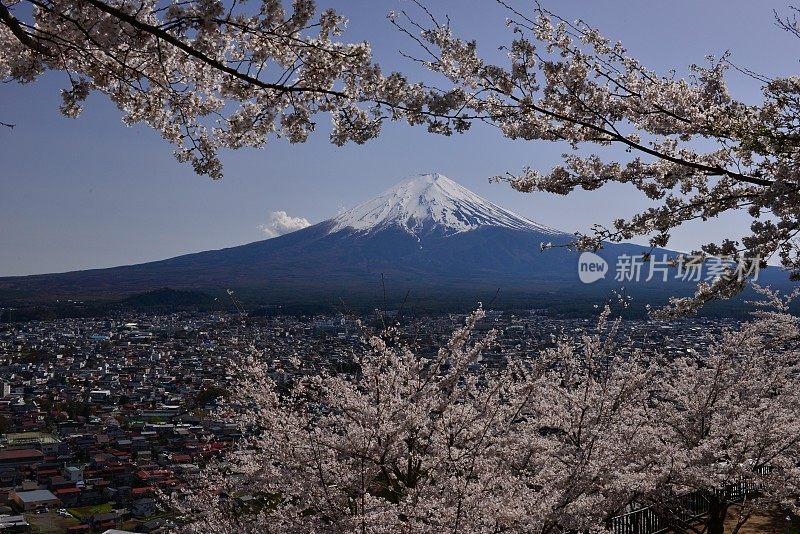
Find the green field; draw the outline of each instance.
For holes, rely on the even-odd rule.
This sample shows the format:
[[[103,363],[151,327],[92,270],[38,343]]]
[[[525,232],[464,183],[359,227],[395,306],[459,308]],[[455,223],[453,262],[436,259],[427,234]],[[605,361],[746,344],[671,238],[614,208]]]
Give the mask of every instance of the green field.
[[[69,508],[68,512],[76,518],[82,521],[89,518],[90,516],[101,513],[105,513],[113,511],[113,507],[111,503],[106,503],[104,504],[75,508]]]

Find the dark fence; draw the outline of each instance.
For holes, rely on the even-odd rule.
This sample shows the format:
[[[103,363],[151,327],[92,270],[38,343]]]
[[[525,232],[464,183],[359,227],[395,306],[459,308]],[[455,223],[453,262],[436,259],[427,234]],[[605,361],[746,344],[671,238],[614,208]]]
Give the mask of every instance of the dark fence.
[[[666,519],[651,506],[645,506],[615,517],[611,521],[611,529],[614,534],[656,534],[668,531],[670,527]],[[701,517],[709,512],[710,504],[706,495],[702,492],[698,491],[683,495],[671,508],[673,518],[683,522],[690,522]],[[724,495],[725,499],[731,502],[740,501],[750,494],[758,491],[760,486],[755,480],[742,480],[728,486],[724,489],[716,491],[717,495]],[[754,472],[758,475],[766,475],[769,471],[769,467],[761,467]]]

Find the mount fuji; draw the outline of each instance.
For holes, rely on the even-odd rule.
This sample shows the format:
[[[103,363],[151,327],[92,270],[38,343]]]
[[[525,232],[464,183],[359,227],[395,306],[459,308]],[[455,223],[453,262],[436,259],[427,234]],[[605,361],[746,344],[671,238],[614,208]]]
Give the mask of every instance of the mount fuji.
[[[380,195],[345,212],[330,221],[331,225],[329,232],[352,231],[370,234],[392,228],[403,229],[406,233],[419,237],[426,234],[433,233],[443,236],[449,236],[478,229],[482,227],[492,227],[528,231],[547,234],[561,233],[524,218],[486,200],[441,174],[435,173],[415,176],[405,179]]]
[[[425,174],[405,179],[389,190],[327,221],[281,236],[231,248],[196,253],[138,265],[55,274],[0,278],[0,306],[21,301],[51,301],[57,298],[110,299],[163,288],[198,290],[222,296],[231,289],[245,302],[307,309],[346,306],[362,309],[386,304],[399,305],[405,294],[415,307],[434,309],[472,308],[479,301],[510,307],[572,307],[578,302],[595,303],[607,297],[610,287],[615,287],[613,259],[622,254],[640,254],[646,249],[633,245],[609,245],[599,254],[608,259],[610,274],[592,286],[580,283],[577,269],[578,253],[561,246],[541,253],[540,244],[568,245],[573,236],[524,218],[479,196],[441,174]],[[664,292],[670,284],[653,284],[641,290]]]

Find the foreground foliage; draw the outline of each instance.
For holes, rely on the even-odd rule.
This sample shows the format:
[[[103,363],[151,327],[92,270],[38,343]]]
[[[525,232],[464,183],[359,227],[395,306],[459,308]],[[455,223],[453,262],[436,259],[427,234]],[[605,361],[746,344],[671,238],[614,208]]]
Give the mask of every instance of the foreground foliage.
[[[730,499],[723,491],[734,483],[749,482],[761,489],[744,501],[744,512],[766,507],[796,510],[800,478],[800,326],[797,319],[785,313],[785,302],[770,294],[778,311],[763,311],[739,330],[726,332],[703,354],[692,353],[667,361],[624,350],[626,341],[618,341],[618,324],[602,314],[596,333],[577,340],[565,338],[527,363],[513,362],[499,372],[478,372],[480,355],[494,343],[495,332],[479,338],[472,331],[484,312],[474,312],[433,359],[419,358],[390,331],[370,338],[356,376],[323,374],[298,380],[287,394],[280,393],[255,355],[241,362],[243,380],[228,414],[238,417],[248,438],[233,452],[211,465],[186,494],[174,499],[192,532],[554,532],[604,530],[611,518],[634,506],[650,505],[679,532],[700,531],[680,520],[680,496],[698,491],[709,500],[713,513],[704,520],[708,532],[720,533]]]
[[[160,0],[5,0],[0,3],[0,79],[29,83],[49,71],[61,73],[66,79],[61,110],[65,116],[77,117],[91,91],[103,93],[123,112],[126,124],[144,123],[159,131],[164,138],[175,146],[177,159],[191,162],[196,172],[216,178],[223,176],[218,150],[264,145],[270,137],[282,136],[293,142],[303,142],[316,127],[315,114],[329,113],[334,123],[331,141],[340,144],[350,141],[361,143],[379,134],[383,107],[399,104],[395,95],[422,97],[422,88],[409,85],[399,73],[385,76],[372,60],[369,43],[348,43],[338,40],[347,20],[331,9],[318,14],[314,0],[293,0],[290,10],[277,0],[254,2],[195,0],[175,2]]]

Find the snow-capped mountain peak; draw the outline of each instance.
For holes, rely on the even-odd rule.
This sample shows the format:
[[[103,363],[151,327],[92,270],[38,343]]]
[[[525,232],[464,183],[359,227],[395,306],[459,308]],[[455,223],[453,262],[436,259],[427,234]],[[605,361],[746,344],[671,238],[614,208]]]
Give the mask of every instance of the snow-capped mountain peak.
[[[530,230],[542,233],[555,234],[559,232],[518,215],[479,196],[445,176],[438,173],[416,175],[406,179],[374,198],[356,206],[331,220],[331,233],[349,229],[363,234],[391,227],[398,227],[415,236],[438,229],[447,235],[470,231],[483,226],[502,227],[521,230]]]

